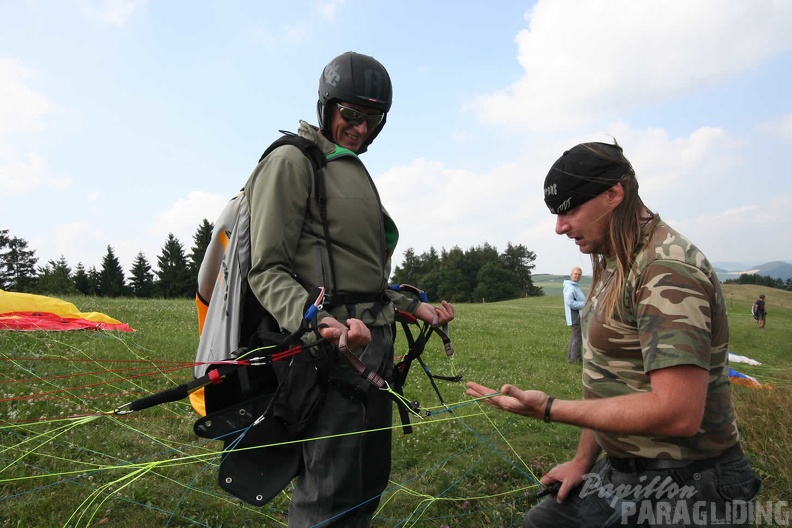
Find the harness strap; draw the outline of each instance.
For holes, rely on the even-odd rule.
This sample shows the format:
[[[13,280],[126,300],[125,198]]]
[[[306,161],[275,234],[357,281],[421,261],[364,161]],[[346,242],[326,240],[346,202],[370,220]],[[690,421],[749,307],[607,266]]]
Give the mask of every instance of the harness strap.
[[[347,346],[347,331],[343,330],[339,341],[338,349],[344,357],[357,372],[361,376],[378,389],[387,391],[388,395],[397,405],[402,423],[402,426],[404,434],[412,433],[412,428],[410,424],[408,411],[417,412],[418,406],[418,402],[406,402],[402,391],[402,387],[398,386],[395,390],[391,390],[386,380],[365,366],[362,361],[349,350]],[[335,387],[343,393],[350,397],[344,387]]]
[[[447,356],[449,357],[453,356],[454,353],[448,333],[448,325],[446,324],[441,327],[437,326],[437,315],[435,315],[435,320],[432,326],[432,331],[438,335],[441,339],[443,343]]]
[[[297,147],[310,162],[313,170],[314,176],[315,199],[319,210],[325,244],[327,253],[331,288],[335,288],[336,280],[331,238],[329,233],[327,199],[323,170],[327,163],[327,158],[321,148],[314,142],[291,132],[280,130],[283,136],[271,144],[261,156],[259,162],[279,146],[290,145]],[[328,301],[331,296],[331,292],[327,292]],[[327,278],[319,283],[328,283]]]
[[[416,339],[410,330],[407,321],[401,322],[408,345],[408,352],[399,364],[395,365],[394,374],[394,391],[404,399],[404,386],[412,362],[415,358],[419,358],[425,347],[427,339],[425,334],[421,332]],[[404,434],[408,434],[412,432],[412,428],[410,424],[409,411],[405,404],[401,403],[398,407]],[[418,407],[418,402],[411,402],[411,410],[415,411]],[[400,312],[400,315],[414,319],[410,314],[405,314]]]
[[[347,348],[347,331],[343,330],[339,340],[338,349],[360,376],[367,380],[376,387],[382,390],[386,390],[389,388],[387,382],[375,372],[371,370],[356,356]]]
[[[364,293],[348,292],[334,293],[324,307],[331,309],[334,307],[343,306],[347,312],[349,318],[361,318],[368,314],[372,319],[376,319],[379,314],[391,301],[384,291],[376,293]],[[368,307],[360,314],[357,313],[357,304],[372,303],[372,306]]]

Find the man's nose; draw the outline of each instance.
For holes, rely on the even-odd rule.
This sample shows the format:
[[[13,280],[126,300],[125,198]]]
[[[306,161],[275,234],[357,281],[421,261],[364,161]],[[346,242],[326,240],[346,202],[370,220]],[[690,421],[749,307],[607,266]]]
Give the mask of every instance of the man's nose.
[[[559,236],[569,231],[569,224],[566,215],[558,214],[556,218],[556,224],[555,231]]]

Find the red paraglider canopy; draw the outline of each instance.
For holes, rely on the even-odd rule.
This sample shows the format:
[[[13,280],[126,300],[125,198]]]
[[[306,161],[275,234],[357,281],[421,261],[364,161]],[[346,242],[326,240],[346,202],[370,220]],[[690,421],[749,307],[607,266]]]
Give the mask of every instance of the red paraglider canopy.
[[[102,313],[96,312],[84,313],[79,311],[74,304],[52,297],[22,293],[0,291],[0,330],[35,331],[39,330],[54,331],[83,330],[111,330],[127,332],[134,332],[132,328],[125,324]]]

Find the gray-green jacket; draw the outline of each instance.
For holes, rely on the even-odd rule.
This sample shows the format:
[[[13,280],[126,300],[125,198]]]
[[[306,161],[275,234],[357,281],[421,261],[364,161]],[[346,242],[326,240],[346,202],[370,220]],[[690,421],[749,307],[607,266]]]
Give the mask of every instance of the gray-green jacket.
[[[261,304],[277,321],[282,329],[291,332],[298,328],[308,296],[307,286],[325,286],[326,290],[354,294],[377,294],[385,291],[398,309],[413,313],[419,303],[387,289],[391,266],[390,261],[398,239],[398,230],[381,203],[375,184],[357,155],[330,142],[313,126],[301,121],[298,134],[318,144],[329,158],[324,171],[329,232],[336,284],[331,284],[326,243],[314,187],[314,174],[309,160],[295,146],[284,146],[275,150],[256,167],[245,186],[250,208],[251,269],[248,275],[249,285]],[[355,316],[372,326],[390,324],[394,319],[394,305],[388,305],[373,318],[368,310],[374,303],[363,303],[355,306]],[[318,321],[331,314],[343,323],[350,316],[344,307],[333,307],[330,312],[320,311]]]

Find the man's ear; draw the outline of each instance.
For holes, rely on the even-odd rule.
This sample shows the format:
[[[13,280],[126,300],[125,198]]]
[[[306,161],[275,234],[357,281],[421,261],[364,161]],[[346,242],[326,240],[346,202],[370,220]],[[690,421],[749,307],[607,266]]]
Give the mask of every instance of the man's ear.
[[[606,201],[610,208],[612,209],[616,207],[623,201],[625,192],[622,183],[618,182],[612,186],[612,187],[605,191],[605,195]]]

